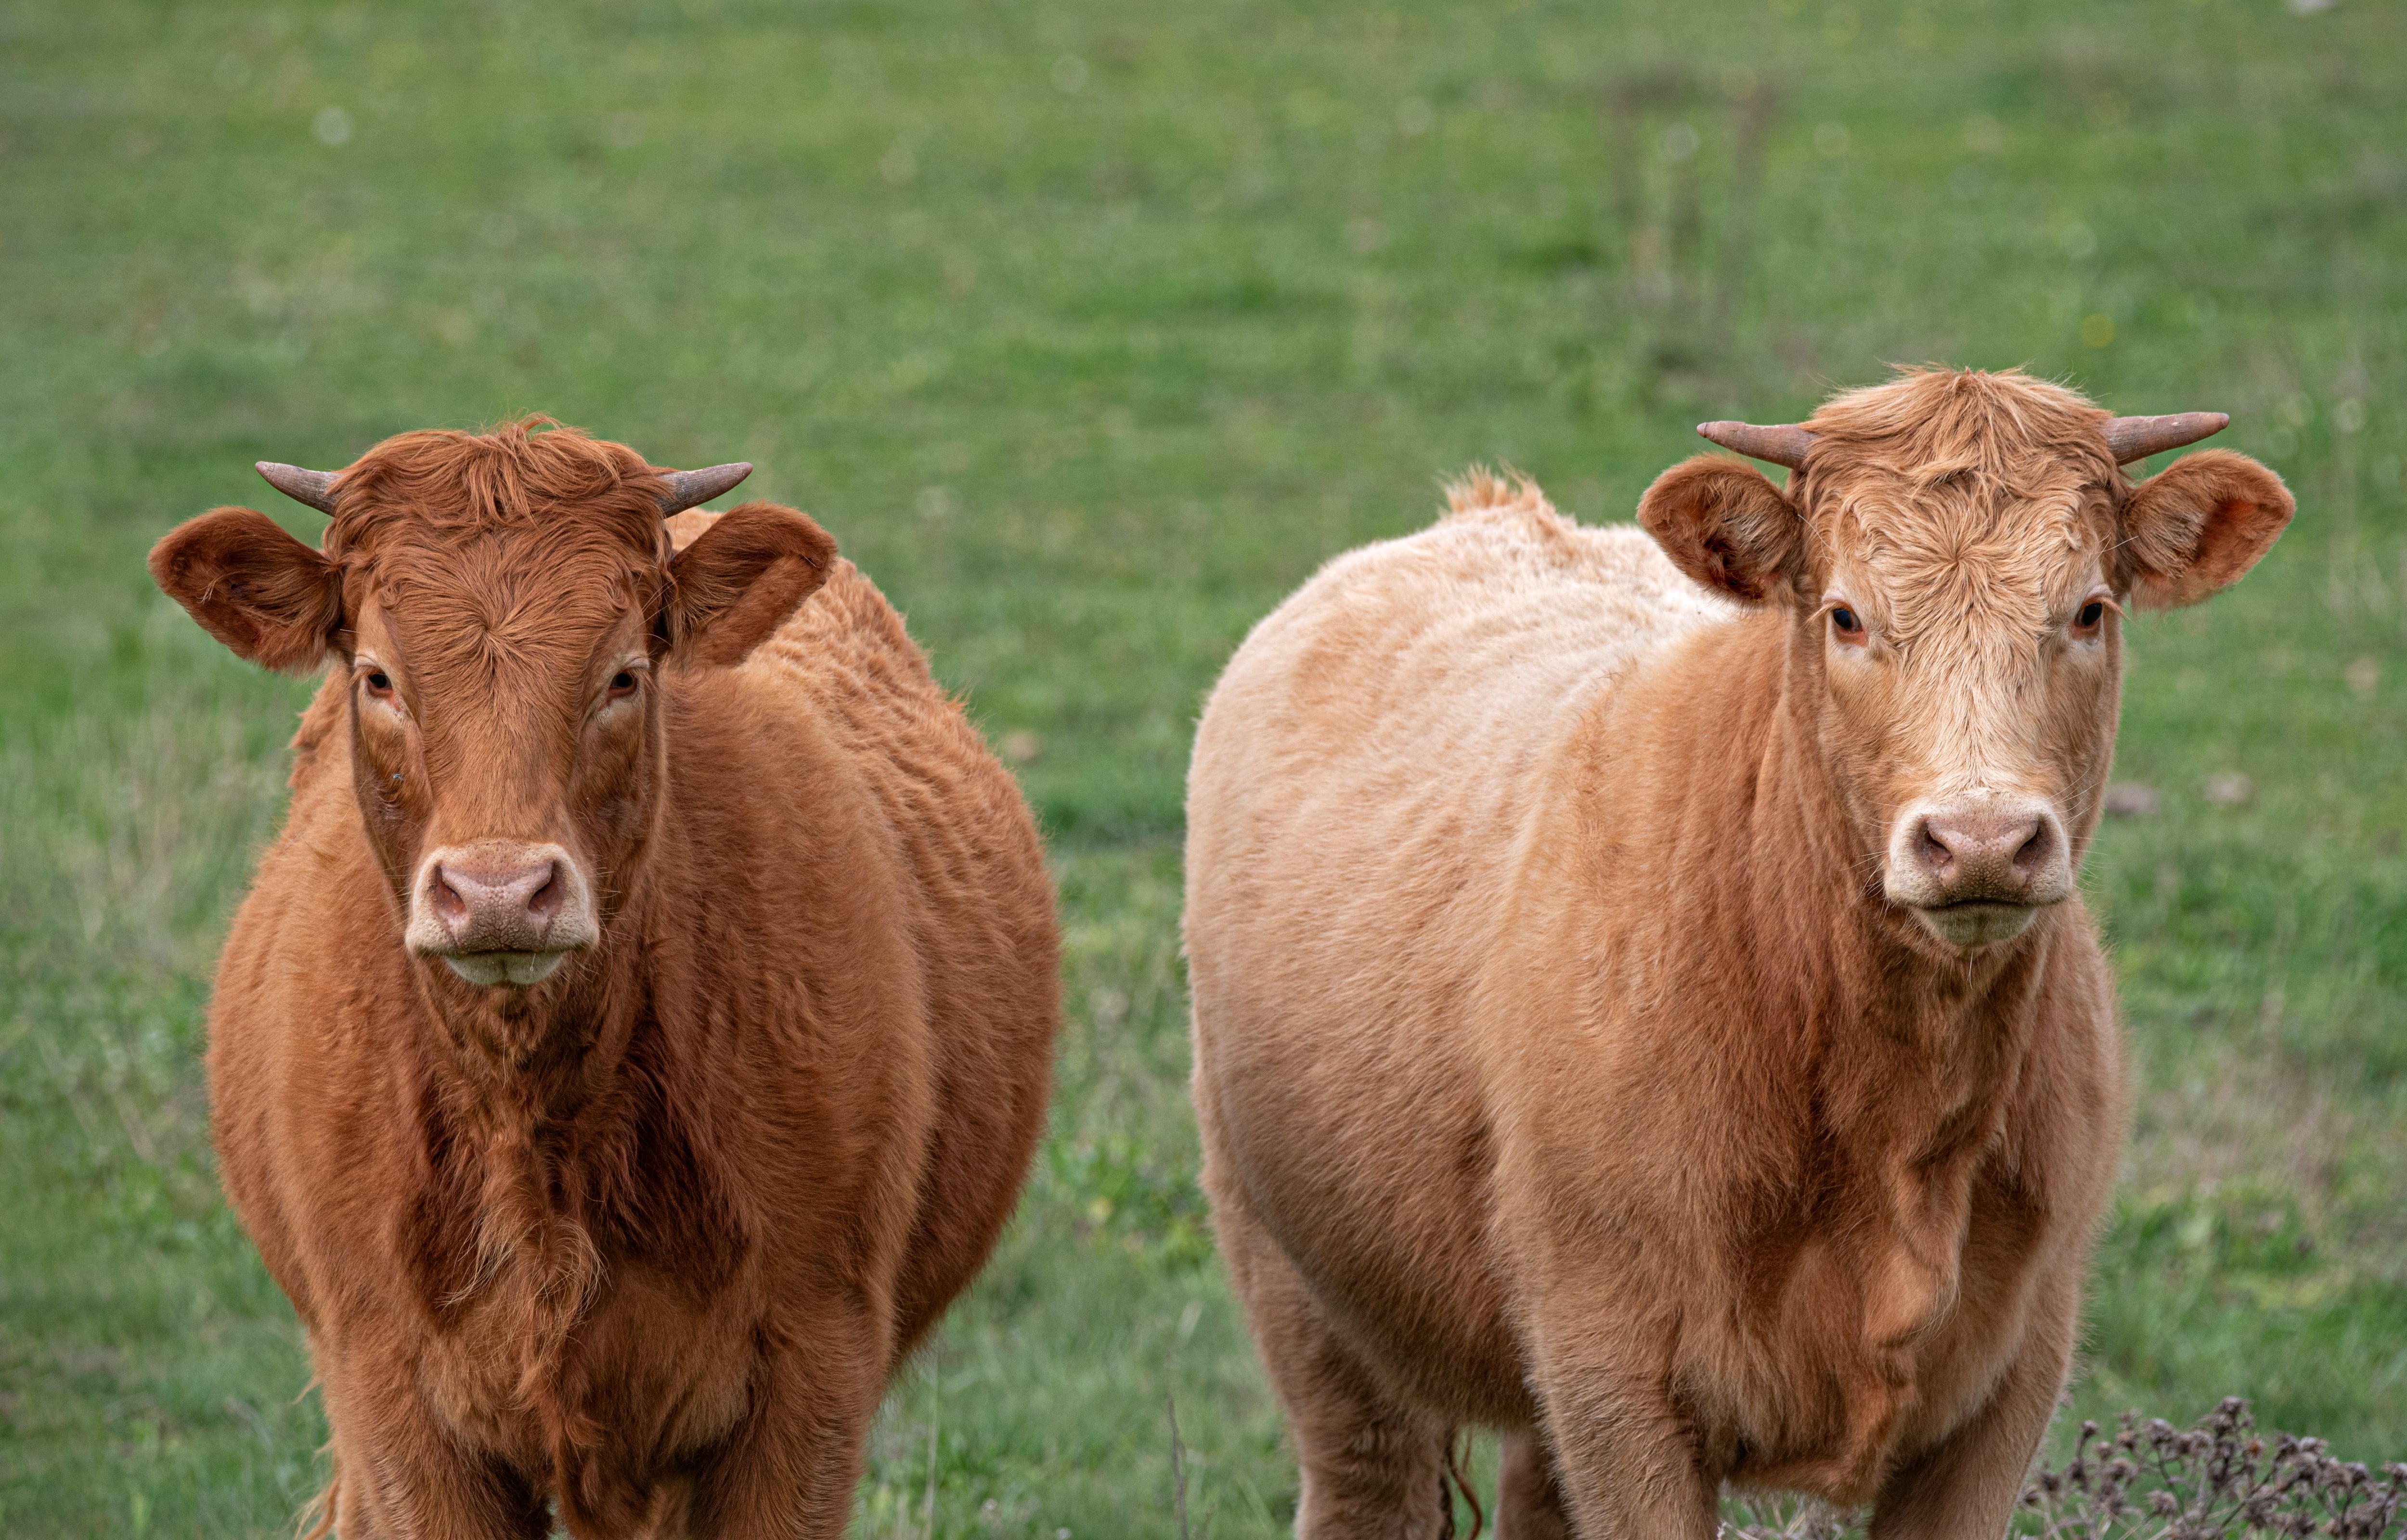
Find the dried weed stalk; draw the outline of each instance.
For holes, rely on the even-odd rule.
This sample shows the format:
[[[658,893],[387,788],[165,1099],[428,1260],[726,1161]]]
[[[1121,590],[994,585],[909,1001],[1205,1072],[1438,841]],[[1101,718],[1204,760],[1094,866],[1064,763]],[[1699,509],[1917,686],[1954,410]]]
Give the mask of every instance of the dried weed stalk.
[[[2243,1536],[2328,1536],[2339,1540],[2407,1540],[2407,1463],[2390,1463],[2380,1471],[2331,1457],[2323,1439],[2258,1431],[2247,1402],[2233,1396],[2189,1431],[2127,1412],[2111,1437],[2087,1421],[2067,1463],[2040,1465],[2025,1491],[2014,1533],[2049,1540],[2235,1540]],[[1743,1505],[1722,1533],[1730,1540],[1832,1540],[1859,1533],[1848,1519],[1815,1505]]]

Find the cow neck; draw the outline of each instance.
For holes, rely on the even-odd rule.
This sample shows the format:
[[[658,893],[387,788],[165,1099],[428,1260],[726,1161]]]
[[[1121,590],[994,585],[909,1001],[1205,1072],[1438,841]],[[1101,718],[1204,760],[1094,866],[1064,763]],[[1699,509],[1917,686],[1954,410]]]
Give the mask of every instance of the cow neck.
[[[2018,1060],[2031,1028],[2033,987],[2044,970],[2060,911],[2043,911],[2019,939],[1964,959],[1945,956],[1923,940],[1916,919],[1887,902],[1879,889],[1876,858],[1856,829],[1822,752],[1816,709],[1819,700],[1818,638],[1777,612],[1726,629],[1716,642],[1737,655],[1723,661],[1733,673],[1752,673],[1754,687],[1736,692],[1747,718],[1730,736],[1753,748],[1746,790],[1749,859],[1717,869],[1753,946],[1772,976],[1788,979],[1816,1021],[1829,1073],[1849,1079],[1869,1059],[1924,1066],[1935,1081],[1959,1088],[1959,1099],[2001,1087],[2001,1072]],[[1731,729],[1699,724],[1718,735]]]
[[[429,1308],[448,1329],[501,1334],[475,1340],[516,1372],[518,1401],[534,1414],[565,1505],[606,1433],[591,1413],[580,1327],[608,1277],[612,1173],[623,1167],[634,1138],[625,1084],[630,1045],[643,1020],[640,899],[613,916],[597,949],[563,962],[577,968],[557,992],[539,991],[518,1010],[505,1010],[436,983],[420,991],[433,1023],[416,1119],[434,1197],[420,1204],[424,1230],[415,1257]]]
[[[559,989],[537,989],[520,1001],[495,1003],[491,992],[453,989],[442,979],[421,979],[421,1004],[434,1027],[435,1071],[450,1093],[450,1100],[490,1129],[513,1128],[530,1136],[564,1134],[590,1109],[609,1099],[605,1095],[621,1071],[648,995],[641,964],[647,885],[632,871],[624,876],[634,896],[605,925],[600,946],[563,961]]]
[[[420,1259],[430,1305],[441,1320],[477,1301],[498,1301],[507,1336],[494,1348],[515,1359],[520,1398],[534,1412],[563,1486],[604,1433],[583,1406],[577,1330],[607,1275],[605,1250],[613,1172],[622,1168],[634,1134],[629,1120],[637,1098],[627,1094],[629,1049],[644,1020],[643,900],[637,897],[605,924],[601,946],[563,963],[577,971],[512,1011],[422,980],[420,994],[432,1020],[417,1119],[427,1141],[420,1151],[436,1185],[455,1199]]]
[[[1730,693],[1737,721],[1696,713],[1696,764],[1728,766],[1722,774],[1689,777],[1681,795],[1745,808],[1746,858],[1710,864],[1714,910],[1735,920],[1753,961],[1746,975],[1774,995],[1751,1011],[1760,1092],[1787,1107],[1776,1124],[1792,1129],[1849,1194],[1845,1205],[1858,1216],[1866,1289],[1865,1335],[1874,1349],[1902,1349],[1953,1301],[1974,1176],[2008,1118],[2039,1022],[2038,1000],[2060,912],[2044,911],[2015,942],[1968,961],[1950,961],[1913,943],[1913,916],[1895,911],[1882,897],[1819,747],[1817,657],[1796,656],[1819,639],[1775,611],[1720,629],[1707,665],[1744,686]]]

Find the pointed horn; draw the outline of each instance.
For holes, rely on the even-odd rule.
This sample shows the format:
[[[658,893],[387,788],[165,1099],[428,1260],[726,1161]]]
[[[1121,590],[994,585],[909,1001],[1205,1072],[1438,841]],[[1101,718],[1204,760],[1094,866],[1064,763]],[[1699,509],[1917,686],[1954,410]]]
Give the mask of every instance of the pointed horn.
[[[662,516],[671,516],[702,503],[731,489],[749,475],[753,468],[749,462],[731,462],[703,469],[684,471],[668,470],[661,473],[668,483],[668,490],[659,499]]]
[[[335,514],[335,483],[338,473],[309,469],[284,463],[261,461],[255,463],[255,469],[270,484],[288,496],[329,515]]]
[[[1710,441],[1751,458],[1793,469],[1800,468],[1816,436],[1797,425],[1762,426],[1734,421],[1714,421],[1699,425],[1696,431]]]
[[[2194,412],[2153,417],[2116,417],[2104,423],[2103,432],[2116,465],[2129,464],[2163,451],[2194,443],[2222,431],[2229,423],[2229,415],[2215,412]]]

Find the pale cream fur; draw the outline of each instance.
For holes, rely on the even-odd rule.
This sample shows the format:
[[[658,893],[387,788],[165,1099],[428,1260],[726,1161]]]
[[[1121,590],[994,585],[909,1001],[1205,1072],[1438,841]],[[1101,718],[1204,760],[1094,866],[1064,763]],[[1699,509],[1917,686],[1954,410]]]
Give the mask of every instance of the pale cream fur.
[[[1253,632],[1216,690],[1199,733],[1189,812],[1188,928],[1196,998],[1197,1095],[1223,1240],[1282,1389],[1303,1460],[1303,1534],[1439,1533],[1429,1451],[1463,1421],[1532,1433],[1544,1424],[1545,1294],[1566,1285],[1545,1208],[1598,1178],[1653,1189],[1602,1194],[1594,1210],[1644,1209],[1644,1228],[1705,1230],[1727,1199],[1680,1189],[1693,1176],[1644,1150],[1603,1163],[1588,1146],[1648,1125],[1646,1056],[1669,1047],[1642,1030],[1615,1039],[1590,995],[1600,985],[1643,994],[1654,986],[1640,958],[1579,957],[1576,920],[1542,887],[1549,865],[1569,863],[1580,831],[1561,816],[1561,767],[1626,677],[1697,633],[1739,626],[1741,611],[1688,580],[1638,527],[1583,528],[1561,517],[1531,487],[1474,483],[1435,528],[1339,557]],[[1636,1375],[1650,1385],[1681,1373],[1727,1404],[1781,1402],[1779,1358],[1758,1343],[1759,1319],[1666,1321],[1682,1265],[1635,1256],[1593,1322],[1628,1328],[1602,1350],[1684,1357]],[[1884,1338],[1909,1339],[1945,1307],[1954,1261],[1902,1235],[1873,1265],[1899,1274]],[[1832,1494],[1860,1501],[1875,1460],[1840,1431]],[[1559,1502],[1539,1480],[1536,1500],[1506,1504],[1506,1533],[1546,1533]],[[1964,1222],[1960,1201],[1896,1227],[1948,1235]],[[1756,1432],[1807,1456],[1778,1424],[1817,1421],[1811,1409],[1774,1412]],[[1696,1053],[1729,1053],[1739,1034],[1701,1024]],[[2094,1067],[2111,1083],[2113,1053],[2101,1010]],[[1981,1390],[1996,1382],[2001,1353],[1988,1348]]]
[[[1578,527],[1524,483],[1474,475],[1433,528],[1338,557],[1252,631],[1207,702],[1189,774],[1186,929],[1194,1001],[1195,1095],[1221,1250],[1282,1403],[1302,1466],[1301,1536],[1429,1537],[1446,1533],[1440,1474],[1459,1425],[1506,1432],[1500,1534],[1707,1538],[1725,1481],[1873,1505],[1880,1537],[1997,1534],[2065,1377],[2089,1235],[2110,1190],[2124,1111],[2112,982],[2077,892],[2035,896],[2030,921],[1996,944],[1951,944],[1882,891],[1883,849],[1901,808],[1988,763],[2021,718],[2019,767],[2078,865],[2114,734],[2120,618],[2080,619],[2082,584],[2189,602],[2243,572],[2288,517],[2287,495],[2262,467],[2225,455],[2134,489],[2086,438],[2104,414],[2044,381],[1927,373],[1834,402],[1815,426],[1830,447],[1787,492],[1731,461],[1690,461],[1658,481],[1639,527]],[[1907,434],[1847,448],[1844,431],[1876,412],[1932,423],[2005,469],[1901,495],[1888,514],[1864,496],[1930,459]],[[1897,543],[1942,551],[1972,599],[1915,632],[1918,590],[1891,572]],[[1941,662],[2023,658],[1952,747],[1911,728],[1979,675]],[[1830,630],[1833,582],[1873,618],[1872,652]],[[2124,562],[2116,544],[2169,554]]]

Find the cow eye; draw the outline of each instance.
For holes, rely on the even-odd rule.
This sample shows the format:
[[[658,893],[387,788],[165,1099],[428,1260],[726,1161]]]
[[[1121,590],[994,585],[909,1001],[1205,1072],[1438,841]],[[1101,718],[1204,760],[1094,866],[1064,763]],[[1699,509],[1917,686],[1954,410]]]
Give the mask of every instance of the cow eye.
[[[1844,638],[1860,638],[1863,633],[1863,627],[1859,619],[1849,607],[1842,605],[1834,608],[1830,613],[1831,625]]]
[[[631,671],[621,670],[613,675],[609,682],[608,695],[611,699],[623,699],[633,695],[636,687],[636,678]]]
[[[2096,629],[2101,623],[2104,607],[2102,601],[2093,600],[2087,603],[2078,613],[2075,623],[2077,629],[2085,631]]]
[[[370,671],[365,677],[365,682],[371,693],[379,698],[389,697],[392,692],[392,685],[388,674],[381,670]]]

